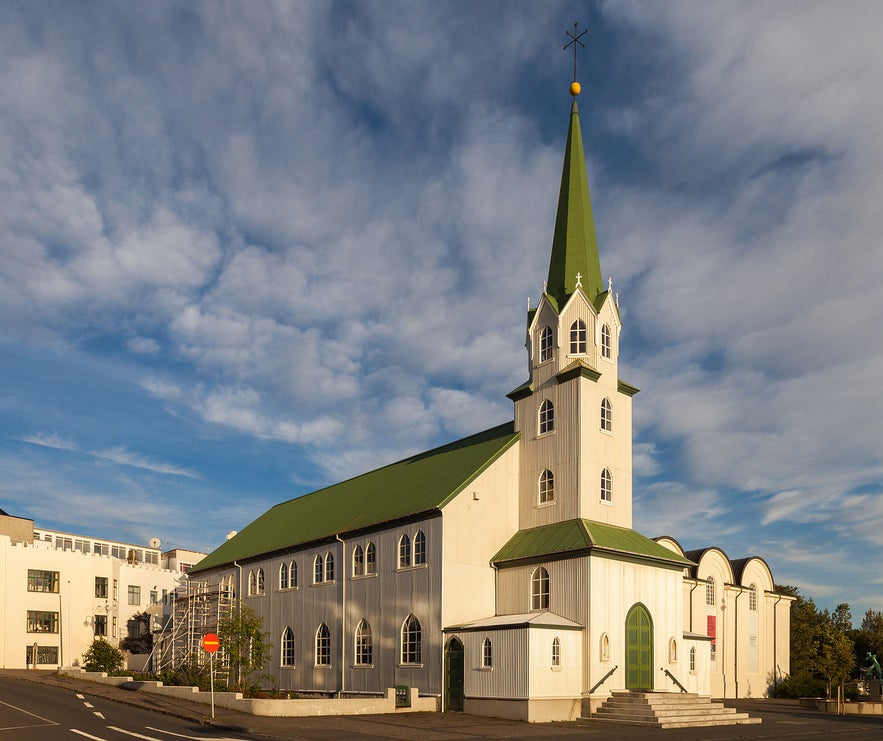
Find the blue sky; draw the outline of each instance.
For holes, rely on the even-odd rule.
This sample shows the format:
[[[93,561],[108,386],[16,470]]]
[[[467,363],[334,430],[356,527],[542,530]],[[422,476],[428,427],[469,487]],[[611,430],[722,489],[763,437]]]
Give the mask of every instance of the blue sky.
[[[825,606],[848,600],[856,616],[883,603],[883,545],[883,295],[878,286],[883,269],[883,51],[879,43],[883,6],[877,2],[275,2],[65,2],[3,2],[0,15],[0,507],[48,527],[143,542],[156,535],[164,545],[211,549],[274,503],[512,418],[506,393],[525,379],[524,309],[539,296],[548,261],[568,112],[572,58],[562,48],[574,20],[591,29],[578,60],[581,117],[604,276],[612,275],[625,321],[620,375],[643,390],[635,399],[635,527],[648,535],[672,534],[687,548],[718,544],[732,557],[763,555],[779,583],[793,584]]]

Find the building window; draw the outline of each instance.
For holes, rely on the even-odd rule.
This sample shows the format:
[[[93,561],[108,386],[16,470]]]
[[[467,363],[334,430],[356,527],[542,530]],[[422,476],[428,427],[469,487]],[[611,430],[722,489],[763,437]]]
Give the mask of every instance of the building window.
[[[400,538],[399,545],[399,568],[404,568],[411,565],[411,543],[409,535],[405,534]]]
[[[352,559],[353,559],[352,570],[353,577],[364,576],[365,572],[365,565],[364,552],[361,546],[357,545],[354,549]]]
[[[283,562],[280,566],[279,573],[279,589],[282,590],[290,588],[289,577],[289,568],[287,563]]]
[[[689,670],[693,673],[696,669],[696,647],[691,647],[689,654]]]
[[[154,605],[158,603],[158,591],[154,589],[152,590],[151,590],[149,594],[150,602],[151,605]]]
[[[535,569],[531,577],[531,610],[538,610],[549,609],[550,595],[550,583],[548,571],[544,567],[540,566]]]
[[[493,653],[492,644],[489,638],[485,636],[482,646],[481,668],[493,668]]]
[[[608,633],[603,633],[600,640],[600,656],[602,661],[609,661],[610,657],[610,642]]]
[[[324,566],[325,576],[325,581],[328,582],[334,581],[335,576],[334,567],[334,557],[332,553],[328,552],[325,556]]]
[[[706,581],[706,604],[711,606],[715,605],[716,601],[715,588],[715,582],[713,577],[709,576]]]
[[[587,340],[586,324],[580,319],[572,324],[570,328],[570,354],[586,354]]]
[[[324,582],[324,561],[321,555],[316,555],[314,561],[314,583],[318,584]]]
[[[365,551],[366,558],[365,569],[365,574],[377,574],[376,557],[376,548],[373,543],[369,542]]]
[[[552,340],[552,331],[550,327],[547,326],[543,328],[540,337],[540,364],[552,359],[552,351],[553,347]]]
[[[413,547],[413,565],[421,565],[426,564],[426,537],[422,531],[418,531],[414,536]]]
[[[98,637],[105,636],[107,635],[107,615],[94,615],[94,635]]]
[[[58,633],[58,612],[32,611],[27,611],[27,633]]]
[[[557,636],[553,638],[552,644],[551,665],[554,667],[560,667],[560,640]]]
[[[141,587],[137,585],[128,585],[128,604],[130,605],[141,606]]]
[[[256,595],[263,595],[265,592],[265,579],[264,570],[260,567],[257,571],[257,586]]]
[[[669,644],[669,663],[677,663],[678,658],[677,651],[677,642],[675,638],[671,638]]]
[[[548,433],[554,430],[554,408],[552,403],[547,399],[541,404],[539,412],[539,434],[543,434]]]
[[[323,622],[319,627],[316,634],[315,649],[315,662],[316,666],[331,666],[331,635],[328,626]]]
[[[36,662],[34,661],[32,645],[28,645],[26,649],[26,664],[31,666],[35,664],[46,664],[50,665],[59,663],[59,647],[55,646],[37,646]]]
[[[293,560],[289,565],[289,584],[291,588],[296,588],[298,585],[298,569],[297,562]]]
[[[603,358],[610,359],[612,355],[611,344],[611,332],[608,325],[604,324],[601,331],[601,349]]]
[[[542,504],[554,501],[554,475],[550,470],[546,469],[541,475],[539,481],[539,503]]]
[[[605,431],[612,432],[612,407],[609,399],[606,398],[602,400],[601,407],[601,429]]]
[[[248,577],[248,596],[253,596],[257,594],[257,577],[254,571],[250,569]]]
[[[749,611],[757,611],[757,592],[756,585],[752,583],[749,587],[749,593],[748,591],[749,601]]]
[[[401,664],[420,664],[422,655],[422,632],[419,620],[412,614],[407,618],[402,627],[401,636]]]
[[[27,591],[32,592],[40,592],[59,593],[59,572],[55,571],[51,571],[28,569]]]
[[[373,665],[373,644],[372,633],[370,625],[364,618],[357,626],[355,634],[355,663],[360,666]]]
[[[607,502],[612,502],[612,477],[609,470],[605,468],[601,474],[601,500]]]
[[[290,627],[286,627],[281,640],[281,666],[291,667],[295,666],[295,644],[294,633]]]

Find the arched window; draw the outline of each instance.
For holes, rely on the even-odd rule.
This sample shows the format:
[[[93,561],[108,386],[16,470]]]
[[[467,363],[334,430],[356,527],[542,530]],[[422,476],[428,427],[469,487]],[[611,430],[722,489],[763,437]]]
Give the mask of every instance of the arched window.
[[[263,569],[259,568],[257,571],[257,585],[256,594],[263,595],[265,591],[265,578]]]
[[[696,647],[691,647],[689,654],[689,670],[692,672],[696,670]]]
[[[296,561],[291,561],[289,567],[289,581],[290,587],[295,588],[298,586],[298,570]]]
[[[280,566],[279,571],[279,589],[288,589],[290,585],[289,582],[289,568],[287,563],[283,562]]]
[[[602,472],[600,485],[601,493],[600,497],[602,501],[611,502],[612,500],[612,477],[609,469],[605,468]]]
[[[610,359],[612,354],[611,345],[611,332],[608,324],[603,324],[601,331],[601,353],[603,358]]]
[[[321,623],[317,631],[315,639],[315,666],[331,666],[331,635],[328,627],[325,623]]]
[[[353,565],[352,570],[353,576],[363,576],[365,572],[364,552],[361,546],[357,545],[353,552]]]
[[[749,587],[749,611],[757,611],[757,590],[756,585],[752,583]]]
[[[404,568],[411,565],[411,543],[409,535],[405,534],[400,538],[399,545],[399,568]]]
[[[365,574],[374,574],[377,572],[376,559],[376,546],[371,542],[369,542],[366,548],[366,555]]]
[[[335,577],[334,566],[334,558],[333,553],[329,552],[325,556],[324,565],[325,577],[325,581],[333,581]]]
[[[546,503],[554,501],[554,475],[550,470],[546,469],[541,475],[539,481],[539,494],[538,499],[540,504]]]
[[[257,578],[255,572],[252,570],[250,570],[248,576],[248,595],[251,596],[257,594]]]
[[[610,658],[610,642],[608,633],[603,633],[600,640],[600,656],[603,661],[608,661]]]
[[[716,604],[715,586],[715,581],[713,577],[709,576],[706,581],[706,604],[712,606]]]
[[[363,618],[358,625],[355,632],[355,663],[358,665],[369,665],[373,664],[373,641],[371,628],[369,623]]]
[[[219,585],[219,592],[222,596],[229,597],[233,596],[232,579],[232,575],[227,577],[222,578]]]
[[[419,620],[412,613],[405,621],[402,627],[401,634],[401,664],[420,664],[422,655],[422,632]]]
[[[549,608],[550,583],[548,571],[541,566],[535,569],[531,577],[531,610],[541,610]]]
[[[612,407],[608,398],[603,398],[601,405],[601,414],[600,418],[601,422],[600,426],[602,430],[610,432],[612,431]]]
[[[489,638],[485,637],[482,644],[482,655],[481,664],[482,668],[491,668],[493,665],[493,653],[492,644]]]
[[[413,565],[426,564],[426,537],[422,531],[418,531],[414,536],[413,547]]]
[[[542,331],[540,337],[540,363],[545,362],[552,359],[553,344],[552,341],[552,331],[550,327],[545,326]]]
[[[678,658],[677,651],[677,642],[675,638],[671,638],[669,642],[669,663],[677,663]]]
[[[324,581],[324,561],[321,555],[316,554],[314,561],[314,583],[320,583]]]
[[[550,432],[554,430],[554,408],[552,403],[547,399],[542,402],[539,412],[539,434],[542,434]]]
[[[553,638],[552,644],[551,665],[554,667],[560,667],[560,640],[557,636]]]
[[[295,666],[295,644],[294,633],[290,627],[286,627],[281,640],[281,648],[280,652],[281,660],[281,665],[291,667]]]
[[[587,346],[587,336],[586,325],[580,318],[570,326],[570,354],[585,354]]]

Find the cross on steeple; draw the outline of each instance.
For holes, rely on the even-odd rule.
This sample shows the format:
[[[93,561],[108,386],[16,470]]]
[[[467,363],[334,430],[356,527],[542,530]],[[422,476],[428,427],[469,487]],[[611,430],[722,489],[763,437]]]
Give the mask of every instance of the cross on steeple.
[[[578,22],[574,22],[574,32],[566,31],[567,36],[571,39],[562,49],[566,50],[573,45],[573,81],[577,82],[576,68],[577,52],[577,46],[584,48],[586,48],[585,45],[579,40],[589,31],[586,29],[577,35]]]

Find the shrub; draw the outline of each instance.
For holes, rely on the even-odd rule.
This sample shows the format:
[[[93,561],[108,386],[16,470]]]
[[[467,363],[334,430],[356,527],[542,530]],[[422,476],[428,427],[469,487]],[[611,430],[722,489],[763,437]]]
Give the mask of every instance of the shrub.
[[[122,653],[103,638],[100,637],[93,640],[92,644],[83,655],[83,666],[88,671],[95,671],[106,672],[110,674],[121,669],[124,662],[124,657]]]
[[[816,678],[804,673],[791,675],[786,679],[778,683],[771,693],[772,698],[798,699],[802,697],[825,697],[827,686],[825,680]]]

